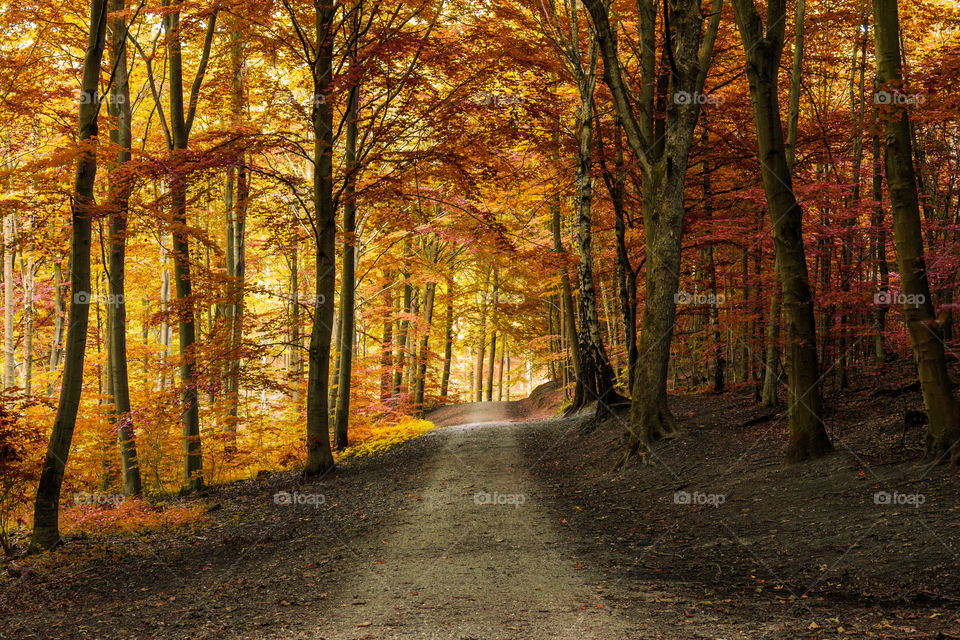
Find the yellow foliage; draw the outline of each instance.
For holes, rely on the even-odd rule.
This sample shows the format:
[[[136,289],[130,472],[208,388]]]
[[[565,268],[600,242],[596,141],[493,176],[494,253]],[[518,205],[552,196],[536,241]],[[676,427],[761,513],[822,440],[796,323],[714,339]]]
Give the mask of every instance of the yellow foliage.
[[[437,426],[425,420],[408,417],[403,417],[398,421],[381,421],[352,425],[350,436],[352,441],[357,442],[334,456],[339,460],[348,456],[356,459],[373,456],[401,443],[420,436]]]

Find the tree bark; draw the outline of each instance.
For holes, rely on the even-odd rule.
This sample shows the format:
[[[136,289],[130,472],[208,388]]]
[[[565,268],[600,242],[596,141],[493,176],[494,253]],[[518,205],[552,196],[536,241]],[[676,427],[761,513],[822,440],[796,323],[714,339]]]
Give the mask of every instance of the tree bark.
[[[897,257],[904,297],[904,312],[916,362],[928,421],[927,452],[937,460],[960,461],[960,406],[954,393],[947,368],[941,327],[936,318],[926,269],[916,176],[914,170],[909,116],[906,105],[897,100],[881,101],[880,116],[884,126],[884,154],[888,189],[891,201]],[[902,95],[903,88],[897,0],[873,0],[873,7],[879,91],[887,92],[887,96]]]
[[[446,300],[445,323],[445,343],[443,369],[441,381],[440,395],[441,401],[446,400],[448,396],[453,350],[453,279],[452,275],[448,275],[446,279]]]
[[[345,179],[343,213],[343,241],[340,304],[340,356],[334,444],[336,450],[344,450],[348,445],[348,434],[350,403],[350,395],[355,327],[356,283],[356,200],[355,183],[359,168],[357,156],[359,94],[360,88],[357,83],[350,87],[347,104],[347,118],[345,148]]]
[[[626,139],[641,167],[644,225],[647,240],[646,285],[647,295],[638,349],[643,366],[638,366],[632,385],[631,413],[627,449],[617,464],[622,465],[657,439],[675,430],[675,423],[667,405],[667,374],[671,342],[675,321],[685,207],[684,194],[689,155],[700,110],[702,93],[720,20],[721,0],[713,0],[707,20],[699,3],[670,0],[663,5],[664,15],[670,17],[670,26],[666,27],[669,69],[657,74],[656,4],[648,0],[638,2],[640,21],[640,89],[635,99],[625,85],[621,72],[616,39],[610,24],[606,3],[601,0],[585,0],[592,17],[604,63],[604,79],[613,96],[614,105],[623,125]],[[659,90],[662,99],[654,100]]]
[[[109,225],[109,258],[107,320],[109,335],[108,363],[111,383],[110,394],[113,398],[115,425],[118,434],[121,462],[121,486],[124,495],[141,495],[142,487],[131,407],[127,361],[125,287],[125,252],[131,180],[124,166],[131,158],[132,135],[126,48],[127,30],[126,19],[119,14],[110,20],[111,60],[114,76],[109,109],[117,119],[117,128],[111,132],[112,141],[119,146],[118,167],[111,178],[112,202]],[[111,0],[111,13],[122,14],[126,0]]]
[[[34,552],[52,548],[59,543],[59,503],[61,487],[82,393],[83,369],[86,347],[90,297],[90,251],[95,179],[97,170],[97,118],[99,107],[98,85],[105,44],[108,6],[106,0],[92,0],[90,4],[90,26],[87,46],[84,57],[81,88],[83,99],[79,107],[78,134],[80,149],[75,177],[73,200],[71,208],[72,226],[71,249],[71,289],[73,297],[69,312],[64,370],[58,407],[38,486],[34,512],[34,527],[29,549]]]
[[[323,474],[333,469],[334,464],[329,435],[329,410],[327,390],[329,379],[330,356],[336,280],[335,259],[336,212],[333,199],[333,109],[327,98],[332,84],[334,28],[337,6],[330,0],[320,0],[315,4],[316,12],[315,34],[318,49],[311,69],[315,96],[312,114],[314,141],[314,235],[316,246],[316,291],[309,354],[309,367],[307,397],[307,463],[305,471],[307,475]]]
[[[9,214],[4,217],[3,226],[4,232],[3,272],[4,282],[4,367],[3,384],[5,389],[13,387],[15,383],[16,360],[14,326],[14,269],[15,255],[13,227],[15,214]]]
[[[792,463],[827,454],[832,448],[821,418],[822,408],[813,303],[809,282],[802,235],[802,211],[792,191],[792,177],[785,152],[777,89],[777,79],[782,52],[785,17],[785,0],[771,0],[768,9],[768,30],[751,0],[733,0],[734,10],[746,57],[746,67],[757,132],[758,153],[769,212],[773,221],[774,237],[782,287],[789,348],[789,419],[790,437],[785,462]]]

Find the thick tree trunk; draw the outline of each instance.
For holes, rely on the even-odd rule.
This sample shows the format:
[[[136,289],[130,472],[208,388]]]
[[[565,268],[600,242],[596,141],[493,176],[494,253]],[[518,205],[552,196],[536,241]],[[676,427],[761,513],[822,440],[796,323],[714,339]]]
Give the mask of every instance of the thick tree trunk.
[[[784,0],[773,0],[768,12],[770,21],[769,30],[765,28],[752,0],[734,0],[734,10],[746,57],[746,67],[755,119],[762,177],[770,215],[773,221],[774,237],[780,272],[789,348],[789,414],[790,438],[785,461],[792,463],[823,455],[832,449],[821,418],[821,401],[812,294],[810,289],[802,233],[802,211],[792,191],[792,177],[785,152],[777,89],[777,78],[782,51],[785,16]]]
[[[914,172],[908,107],[896,100],[885,100],[880,108],[880,116],[884,126],[885,167],[892,208],[897,257],[904,297],[904,312],[916,362],[928,421],[927,449],[930,455],[939,460],[960,461],[960,405],[952,390],[952,383],[947,369],[941,327],[936,318],[926,269],[916,176]],[[900,95],[903,89],[897,0],[873,0],[879,91]]]
[[[329,435],[329,415],[328,394],[330,355],[336,280],[335,245],[336,215],[333,199],[333,108],[326,98],[330,92],[333,69],[333,30],[337,9],[331,0],[321,0],[316,6],[316,35],[318,51],[312,71],[315,99],[312,114],[314,141],[314,230],[317,253],[316,258],[316,291],[309,354],[309,368],[307,398],[307,463],[305,471],[308,475],[324,474],[334,467]]]
[[[126,41],[127,31],[126,19],[122,15],[126,0],[112,0],[110,10],[117,16],[110,20],[111,48],[111,65],[114,70],[114,83],[111,89],[110,111],[117,119],[117,129],[111,131],[112,141],[120,147],[117,158],[119,167],[111,179],[112,203],[109,225],[109,294],[107,308],[109,375],[114,406],[115,426],[118,435],[121,461],[121,484],[124,495],[141,495],[142,487],[131,408],[127,361],[125,287],[125,252],[131,183],[123,165],[131,159],[130,149],[132,144],[131,115],[127,69]]]
[[[595,85],[593,74],[589,73],[579,80],[581,102],[578,117],[578,160],[576,174],[575,210],[577,215],[575,241],[578,257],[578,317],[579,321],[578,346],[579,361],[574,401],[569,410],[574,411],[596,401],[598,415],[606,415],[616,394],[613,371],[604,345],[599,321],[594,284],[592,242],[592,211],[593,189],[592,164],[593,116],[593,89]]]
[[[670,17],[670,27],[663,30],[669,35],[670,66],[658,75],[656,49],[657,5],[647,0],[637,2],[640,16],[640,88],[633,96],[624,84],[615,34],[610,25],[607,4],[598,0],[585,0],[586,5],[592,17],[604,63],[604,79],[613,96],[614,105],[623,125],[626,140],[641,166],[644,220],[647,237],[647,296],[638,350],[640,362],[632,386],[631,417],[627,450],[617,464],[623,464],[658,437],[673,430],[675,425],[667,406],[667,372],[674,321],[683,228],[685,176],[695,128],[700,114],[701,97],[721,14],[721,0],[713,0],[708,16],[703,13],[699,4],[672,0],[664,6],[664,16]]]
[[[71,272],[71,289],[73,297],[69,312],[65,362],[59,403],[37,490],[34,514],[34,527],[30,545],[30,551],[39,551],[51,548],[59,542],[59,501],[62,482],[82,393],[83,371],[89,317],[92,210],[95,205],[93,193],[97,168],[97,126],[99,77],[105,44],[108,5],[106,0],[92,0],[90,7],[90,25],[87,48],[84,57],[81,89],[85,99],[79,105],[78,140],[81,146],[77,164],[72,205]]]

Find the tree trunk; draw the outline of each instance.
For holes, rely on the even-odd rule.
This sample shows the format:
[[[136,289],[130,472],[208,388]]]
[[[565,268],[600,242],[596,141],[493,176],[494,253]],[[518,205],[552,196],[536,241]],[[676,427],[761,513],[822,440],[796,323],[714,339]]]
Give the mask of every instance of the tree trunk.
[[[33,356],[34,328],[35,321],[34,316],[34,288],[35,266],[33,255],[29,255],[26,260],[26,264],[23,273],[22,278],[24,297],[23,338],[23,373],[22,377],[24,394],[29,397],[32,393],[32,378]]]
[[[488,402],[492,401],[493,393],[494,372],[496,360],[497,334],[497,310],[499,303],[499,274],[495,269],[494,273],[493,296],[490,302],[491,308],[491,334],[490,341],[489,358],[486,382],[486,399]]]
[[[429,337],[431,330],[435,298],[436,282],[428,282],[425,287],[423,310],[422,330],[421,334],[415,387],[414,410],[418,415],[422,415],[424,405],[427,365],[429,350]]]
[[[593,94],[596,79],[594,74],[596,53],[595,48],[592,55],[594,62],[591,71],[584,73],[582,69],[578,81],[580,96],[580,104],[578,116],[578,160],[576,172],[576,194],[575,198],[576,224],[575,240],[578,257],[578,317],[580,330],[578,336],[579,365],[573,403],[568,410],[575,411],[593,402],[597,403],[597,415],[606,415],[616,393],[613,371],[603,343],[597,308],[594,284],[592,245],[592,201],[593,197],[592,152],[594,107]]]
[[[887,261],[887,250],[885,218],[883,207],[882,192],[882,160],[880,148],[879,132],[875,131],[872,138],[873,169],[872,176],[872,198],[875,203],[871,224],[874,232],[874,240],[873,253],[876,263],[875,269],[879,280],[879,287],[876,295],[885,300],[888,296],[889,276],[889,269]],[[884,344],[885,323],[888,306],[884,305],[875,305],[873,321],[874,325],[874,357],[877,362],[883,362],[886,357],[886,350]],[[879,121],[875,109],[874,113],[875,127],[879,127]]]
[[[60,365],[62,357],[64,327],[65,323],[65,309],[63,277],[61,260],[55,260],[53,267],[54,273],[53,296],[54,307],[53,312],[53,320],[54,324],[49,359],[49,372],[50,378],[47,390],[47,396],[53,396],[55,374]]]
[[[785,462],[792,463],[823,455],[832,449],[821,418],[821,401],[812,294],[810,290],[802,234],[802,211],[792,191],[792,177],[785,152],[777,89],[777,78],[782,51],[785,16],[785,0],[773,0],[768,11],[770,26],[766,31],[752,0],[734,0],[734,10],[746,57],[746,67],[757,132],[758,151],[769,212],[773,221],[774,237],[783,293],[783,305],[786,313],[789,350],[789,416],[790,438]]]
[[[380,397],[381,401],[386,401],[391,395],[393,388],[393,316],[394,306],[392,290],[395,283],[393,273],[389,270],[384,273],[383,297],[384,315],[381,346],[381,388]]]
[[[289,347],[289,371],[292,389],[291,394],[291,401],[295,412],[299,413],[300,407],[300,390],[302,379],[302,356],[301,352],[302,344],[300,329],[299,268],[299,239],[295,237],[291,252],[290,264],[291,272],[291,298],[290,309],[291,343]]]
[[[126,48],[126,20],[122,15],[126,0],[111,0],[110,12],[116,15],[110,22],[111,48],[111,65],[114,70],[114,83],[111,89],[110,111],[117,119],[117,129],[111,131],[111,141],[119,146],[118,167],[111,180],[112,202],[109,225],[109,258],[107,320],[109,335],[108,364],[112,385],[109,393],[113,398],[115,422],[119,443],[121,462],[121,485],[124,496],[141,495],[142,487],[131,408],[127,361],[125,287],[125,251],[131,182],[123,167],[131,158],[132,134]]]
[[[97,126],[99,78],[104,49],[108,7],[106,0],[92,0],[90,6],[90,26],[86,51],[84,56],[81,88],[84,99],[79,105],[78,140],[81,145],[75,177],[73,200],[71,208],[72,226],[71,249],[71,289],[73,297],[69,312],[65,362],[59,403],[37,490],[34,514],[34,526],[30,547],[31,552],[53,548],[59,541],[59,507],[60,491],[82,393],[83,371],[89,315],[90,289],[90,251],[95,179],[97,170]]]
[[[884,126],[885,167],[892,208],[897,257],[904,297],[904,313],[912,344],[928,420],[927,450],[937,460],[960,461],[960,405],[953,393],[951,380],[947,369],[941,327],[936,318],[926,269],[916,176],[914,172],[909,117],[906,105],[897,100],[881,100],[880,116]],[[887,96],[903,94],[897,0],[873,0],[879,91],[887,92]]]
[[[409,327],[409,319],[402,316],[399,321],[396,356],[397,367],[394,374],[394,393],[399,400],[403,384],[403,376],[406,362]],[[409,264],[411,248],[411,243],[408,237],[404,243],[404,267],[402,272],[404,283],[401,314],[405,316],[410,313],[412,298],[412,287],[410,281]]]
[[[5,389],[15,386],[15,375],[16,365],[15,354],[14,317],[15,308],[14,303],[14,273],[15,251],[13,236],[14,214],[9,214],[4,217],[3,226],[4,232],[3,272],[4,282],[4,369],[3,384]]]
[[[570,279],[566,263],[566,253],[562,244],[561,223],[561,217],[559,204],[556,199],[551,202],[552,224],[552,232],[554,244],[554,251],[557,256],[560,265],[561,287],[559,294],[561,302],[561,337],[565,339],[571,350],[570,360],[573,364],[575,379],[579,377],[577,369],[579,365],[578,339],[575,321],[575,314]],[[564,367],[565,381],[569,378],[569,365],[565,363]]]
[[[334,445],[337,450],[344,450],[348,445],[348,432],[350,405],[350,396],[355,328],[356,281],[356,202],[355,183],[359,168],[357,160],[357,143],[358,135],[357,112],[359,108],[359,85],[355,84],[350,87],[347,105],[347,119],[345,149],[346,184],[344,189],[342,270],[340,300],[340,357]]]
[[[453,343],[453,279],[452,275],[448,275],[446,281],[446,302],[445,325],[445,341],[443,371],[441,381],[440,397],[442,401],[446,401],[448,394],[452,361]]]
[[[185,176],[180,168],[175,168],[170,185],[174,267],[174,281],[178,302],[178,329],[180,354],[181,400],[181,414],[184,458],[182,480],[183,490],[199,490],[203,484],[199,413],[196,367],[196,327],[190,263],[190,246],[186,215],[187,195]],[[191,93],[189,112],[185,108],[184,100],[180,24],[180,0],[164,0],[163,6],[174,8],[164,18],[167,36],[167,54],[169,62],[169,93],[171,157],[175,160],[189,145],[189,136],[193,121],[196,93]],[[208,36],[205,46],[205,56],[209,55],[210,42],[217,18],[215,11],[210,17]],[[193,84],[197,89],[205,66],[205,58]]]
[[[670,28],[665,27],[671,52],[669,69],[657,72],[656,5],[648,0],[638,2],[640,17],[640,90],[633,95],[624,84],[615,35],[611,27],[606,3],[599,0],[586,0],[604,60],[604,79],[611,92],[628,143],[641,166],[644,222],[647,236],[646,263],[647,296],[638,350],[644,366],[638,366],[632,385],[631,415],[627,450],[617,464],[623,465],[642,448],[646,450],[655,439],[674,430],[675,424],[667,406],[667,373],[676,309],[684,213],[684,189],[690,149],[700,112],[701,96],[720,20],[721,0],[712,0],[709,14],[702,13],[700,4],[672,1],[664,6],[664,15],[670,17]]]
[[[325,474],[334,467],[329,435],[329,409],[327,391],[329,380],[330,354],[336,281],[335,245],[336,215],[333,198],[333,107],[327,99],[332,81],[334,28],[337,8],[330,0],[321,0],[316,5],[316,39],[318,49],[312,71],[315,98],[312,113],[314,140],[314,233],[317,252],[316,259],[316,291],[309,354],[309,368],[307,398],[307,475]]]

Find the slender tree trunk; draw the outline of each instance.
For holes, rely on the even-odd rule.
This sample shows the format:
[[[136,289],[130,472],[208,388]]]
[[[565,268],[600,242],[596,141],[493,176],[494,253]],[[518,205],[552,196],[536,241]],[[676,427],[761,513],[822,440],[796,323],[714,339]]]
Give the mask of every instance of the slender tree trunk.
[[[71,288],[73,299],[69,312],[65,362],[59,403],[37,490],[34,514],[34,526],[30,547],[33,552],[51,548],[59,542],[59,503],[61,487],[82,393],[83,371],[89,317],[92,210],[94,206],[94,187],[97,168],[97,123],[99,78],[104,49],[108,7],[106,0],[92,0],[90,6],[90,25],[87,48],[84,56],[81,88],[84,97],[79,106],[78,137],[81,147],[77,163],[72,206],[71,271]]]
[[[49,359],[49,369],[50,379],[47,390],[47,395],[52,397],[54,389],[54,378],[62,360],[63,339],[65,322],[65,309],[63,276],[61,260],[55,260],[53,267],[54,274],[53,295],[53,320],[54,324]]]
[[[389,270],[384,273],[383,297],[384,315],[382,334],[380,367],[381,365],[381,390],[380,395],[381,401],[385,401],[390,397],[393,390],[393,317],[394,305],[392,291],[395,282],[393,273]]]
[[[327,390],[329,379],[330,356],[336,280],[336,213],[333,200],[333,108],[327,98],[332,84],[334,31],[337,8],[330,0],[320,0],[316,5],[316,29],[317,53],[312,70],[315,98],[312,114],[314,141],[314,197],[316,257],[316,291],[309,354],[309,368],[307,398],[307,475],[323,474],[332,469],[334,464],[329,435],[329,410]]]
[[[484,361],[486,350],[486,322],[488,310],[489,298],[488,288],[489,280],[489,272],[484,283],[481,305],[480,324],[478,347],[475,370],[475,378],[476,382],[475,391],[475,400],[480,403],[483,399],[483,383]]]
[[[410,323],[408,317],[402,317],[399,321],[399,327],[397,343],[397,350],[395,356],[397,366],[394,376],[394,393],[399,399],[402,389],[406,360]],[[404,267],[402,272],[404,283],[401,313],[406,316],[410,313],[412,300],[412,287],[410,280],[409,264],[411,248],[410,239],[404,241]]]
[[[784,147],[777,89],[777,78],[782,51],[785,16],[785,0],[773,0],[768,11],[770,26],[765,28],[752,0],[733,0],[736,20],[745,51],[747,72],[757,132],[758,149],[769,212],[773,221],[774,237],[783,293],[789,349],[789,414],[790,436],[786,461],[792,463],[823,455],[832,449],[821,418],[822,411],[812,294],[809,285],[802,233],[802,211],[792,191],[792,177]]]
[[[497,334],[497,324],[498,316],[497,311],[499,304],[499,273],[495,268],[493,278],[493,294],[490,302],[491,316],[491,330],[488,369],[486,379],[486,401],[492,401],[493,394],[494,372],[496,360]]]
[[[355,328],[356,280],[356,203],[355,182],[359,168],[357,159],[359,84],[350,87],[347,105],[347,119],[345,149],[346,184],[344,189],[342,270],[340,300],[340,357],[334,445],[337,450],[344,450],[348,445],[348,434],[351,382]]]
[[[613,371],[603,343],[598,314],[594,286],[592,243],[592,214],[593,182],[592,173],[593,105],[594,74],[593,69],[578,79],[581,103],[578,118],[578,162],[577,166],[575,208],[577,216],[575,241],[579,258],[578,269],[579,298],[578,303],[579,335],[578,351],[580,358],[572,411],[596,401],[598,416],[607,414],[615,393]],[[595,68],[596,48],[593,54]]]
[[[126,331],[127,327],[125,299],[125,252],[131,181],[124,167],[131,157],[132,135],[126,48],[127,24],[122,14],[126,0],[111,0],[110,11],[116,16],[110,20],[111,52],[111,65],[114,70],[114,83],[111,89],[110,111],[117,119],[117,129],[111,131],[112,141],[120,147],[118,154],[118,167],[111,179],[112,203],[109,225],[109,258],[107,320],[109,335],[109,378],[112,382],[110,394],[113,398],[115,422],[119,443],[121,462],[121,482],[123,495],[141,495],[142,487],[131,408],[127,359]]]
[[[423,310],[422,330],[421,334],[415,388],[414,409],[418,414],[422,414],[424,405],[428,355],[429,355],[429,341],[435,300],[436,282],[428,282],[425,287]]]
[[[23,373],[22,377],[24,394],[29,397],[32,393],[34,326],[35,322],[34,315],[34,287],[35,267],[34,258],[32,254],[26,258],[22,279],[24,298],[23,331]]]
[[[897,257],[905,299],[904,312],[918,370],[928,421],[927,450],[937,460],[960,461],[960,404],[954,394],[947,367],[940,323],[936,318],[926,269],[916,176],[914,172],[908,107],[896,100],[885,100],[879,111],[884,127],[885,162],[888,189],[891,201]],[[873,0],[873,7],[879,90],[891,94],[903,92],[897,0]]]
[[[178,326],[180,357],[181,397],[181,414],[184,458],[182,482],[184,490],[199,490],[203,484],[199,413],[196,367],[196,327],[190,261],[190,243],[187,228],[187,188],[183,171],[175,168],[170,185],[174,267],[174,281],[178,302]],[[189,136],[193,121],[196,95],[192,93],[189,111],[185,110],[180,25],[180,0],[164,0],[163,5],[174,9],[164,16],[167,36],[167,52],[169,68],[169,98],[171,145],[171,155],[175,159],[189,147]],[[216,12],[210,17],[208,38],[205,44],[205,55],[209,55],[210,43],[216,20]],[[205,65],[205,58],[194,84],[202,80],[202,70]]]
[[[881,154],[879,132],[875,131],[872,138],[873,169],[872,176],[872,191],[871,196],[875,203],[872,219],[872,225],[874,233],[874,254],[877,275],[879,279],[879,287],[876,295],[885,300],[889,294],[889,269],[887,261],[887,250],[885,218],[883,207],[882,192],[882,164],[883,160]],[[877,362],[882,362],[886,357],[886,350],[884,344],[885,323],[888,306],[884,305],[875,305],[874,318],[874,357]],[[875,127],[880,126],[876,110],[874,112]]]
[[[507,345],[506,335],[502,335],[502,346],[500,355],[500,359],[498,377],[498,401],[503,401],[504,397],[504,377],[505,357]]]
[[[453,279],[452,275],[448,275],[446,281],[446,301],[445,324],[445,339],[444,358],[440,394],[441,401],[445,401],[448,395],[453,351]]]
[[[291,270],[291,298],[290,311],[291,339],[289,363],[292,390],[290,395],[294,410],[299,413],[301,400],[300,395],[300,390],[302,379],[302,341],[300,332],[299,265],[299,239],[295,237],[291,252],[290,264]]]
[[[557,256],[560,265],[561,285],[559,295],[561,302],[561,338],[565,340],[572,353],[570,360],[573,364],[575,378],[579,377],[577,370],[579,363],[578,340],[573,299],[569,274],[566,263],[566,254],[562,242],[561,218],[559,202],[555,198],[551,203],[552,231],[554,246],[554,251]],[[569,366],[564,364],[564,380],[569,379]]]
[[[15,255],[13,227],[14,223],[14,214],[4,216],[3,226],[4,232],[3,272],[4,278],[4,375],[3,380],[4,388],[9,388],[15,385],[16,356],[15,349],[14,322],[14,267]]]

